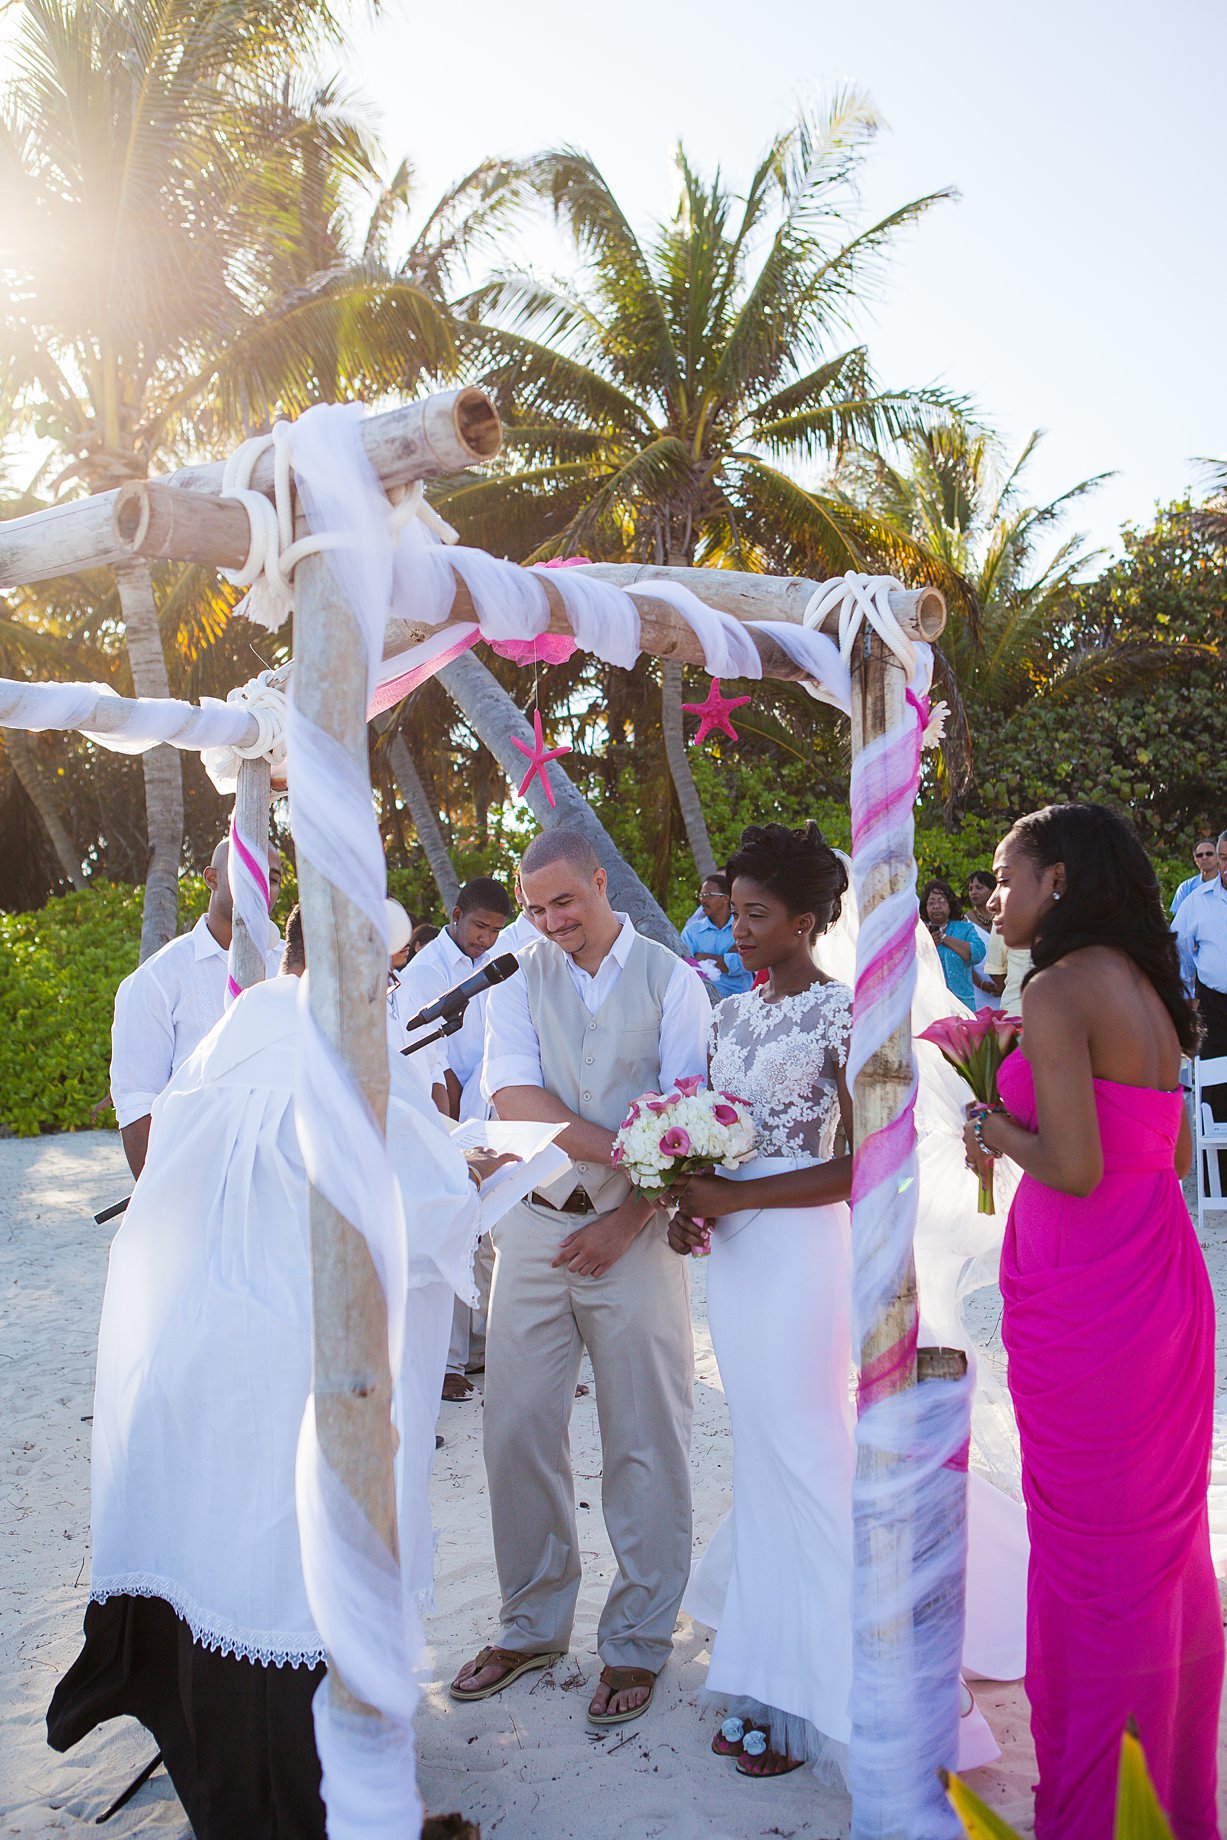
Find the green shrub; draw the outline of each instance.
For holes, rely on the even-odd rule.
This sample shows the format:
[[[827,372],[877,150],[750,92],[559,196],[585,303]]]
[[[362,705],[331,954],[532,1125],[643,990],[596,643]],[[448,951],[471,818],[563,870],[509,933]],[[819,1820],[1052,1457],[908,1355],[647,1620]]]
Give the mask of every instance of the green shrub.
[[[121,980],[135,968],[139,952],[143,890],[123,885],[95,884],[85,891],[49,900],[41,910],[18,914],[0,914],[0,1013],[5,1025],[0,1037],[0,1131],[27,1137],[50,1131],[115,1127],[109,1100],[110,1033],[115,992]],[[206,905],[207,891],[201,878],[190,875],[180,882],[180,921],[184,930],[194,923]]]

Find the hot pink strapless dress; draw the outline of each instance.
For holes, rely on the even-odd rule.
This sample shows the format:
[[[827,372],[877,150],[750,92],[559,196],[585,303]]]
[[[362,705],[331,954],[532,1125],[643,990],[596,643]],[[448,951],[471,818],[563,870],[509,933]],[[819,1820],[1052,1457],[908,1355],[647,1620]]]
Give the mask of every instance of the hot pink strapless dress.
[[[1214,1386],[1214,1306],[1205,1264],[1173,1166],[1181,1094],[1095,1081],[1104,1178],[1085,1199],[1064,1195],[1024,1174],[1010,1213],[1000,1266],[1009,1382],[1019,1426],[1030,1537],[1026,1681],[1038,1761],[1036,1840],[1112,1840],[1120,1738],[1129,1717],[1136,1720],[1153,1779],[1178,1840],[1216,1840],[1216,1747],[1223,1664],[1223,1627],[1206,1523]],[[1001,1067],[1000,1094],[1017,1122],[1036,1129],[1031,1065],[1016,1051]]]

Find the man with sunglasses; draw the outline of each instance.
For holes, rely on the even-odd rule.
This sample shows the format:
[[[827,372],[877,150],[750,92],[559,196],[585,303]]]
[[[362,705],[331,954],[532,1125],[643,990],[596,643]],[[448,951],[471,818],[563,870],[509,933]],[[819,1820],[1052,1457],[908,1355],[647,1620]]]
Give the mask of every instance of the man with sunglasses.
[[[1197,873],[1183,881],[1177,889],[1173,897],[1170,910],[1173,920],[1186,897],[1202,884],[1214,880],[1218,874],[1216,842],[1213,836],[1198,835],[1193,854]]]

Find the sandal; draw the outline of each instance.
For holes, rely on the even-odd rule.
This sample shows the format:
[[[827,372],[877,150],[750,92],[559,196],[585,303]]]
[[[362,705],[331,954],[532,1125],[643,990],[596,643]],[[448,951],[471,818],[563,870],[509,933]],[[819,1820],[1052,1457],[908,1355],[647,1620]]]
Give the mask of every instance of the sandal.
[[[750,1733],[762,1729],[746,1722],[734,1715],[725,1719],[713,1737],[710,1750],[716,1755],[737,1757],[743,1754],[743,1743]]]
[[[503,1673],[494,1681],[479,1689],[471,1689],[459,1681],[459,1676],[450,1683],[448,1690],[451,1697],[460,1702],[474,1702],[483,1700],[499,1693],[528,1671],[548,1668],[563,1658],[565,1651],[548,1651],[533,1653],[510,1650],[492,1644],[480,1650],[472,1665],[474,1677],[491,1663],[504,1669]]]
[[[794,1760],[785,1753],[776,1752],[770,1749],[765,1732],[757,1728],[752,1728],[746,1732],[741,1755],[735,1766],[738,1773],[748,1778],[756,1779],[773,1778],[787,1774],[803,1767],[803,1760]],[[765,1767],[754,1768],[755,1763]]]
[[[647,1695],[641,1704],[620,1713],[594,1713],[590,1704],[587,1715],[589,1724],[598,1728],[618,1725],[638,1719],[646,1712],[652,1701],[657,1675],[652,1671],[641,1668],[624,1668],[604,1666],[598,1683],[608,1689],[606,1701],[631,1688],[648,1687]]]
[[[462,1373],[449,1372],[444,1375],[441,1396],[443,1401],[456,1403],[467,1401],[473,1394],[475,1390],[472,1380]]]

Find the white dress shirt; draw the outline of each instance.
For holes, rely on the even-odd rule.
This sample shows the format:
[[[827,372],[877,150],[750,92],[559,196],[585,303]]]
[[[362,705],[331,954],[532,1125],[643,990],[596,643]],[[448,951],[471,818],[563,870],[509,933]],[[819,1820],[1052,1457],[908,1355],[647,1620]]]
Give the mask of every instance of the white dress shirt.
[[[398,1008],[402,1029],[406,1020],[482,968],[502,951],[501,940],[491,951],[475,961],[462,951],[446,928],[411,959],[399,975]],[[442,1066],[450,1067],[461,1088],[460,1120],[489,1116],[482,1094],[481,1071],[484,1046],[484,1019],[487,994],[482,994],[468,1003],[461,1029],[437,1044],[441,1065],[437,1077],[442,1079]],[[441,1026],[438,1022],[406,1034],[405,1041],[413,1041]]]
[[[501,933],[497,950],[500,954],[507,951],[517,952],[543,935],[525,912],[520,912],[517,916]]]
[[[488,992],[486,1016],[485,1064],[481,1089],[488,1101],[500,1089],[513,1086],[544,1086],[539,1040],[531,1017],[526,979],[516,976]],[[661,1091],[667,1091],[681,1078],[697,1076],[706,1081],[706,1045],[712,1011],[703,980],[694,968],[679,958],[666,990],[662,1008],[660,1043]],[[621,930],[594,974],[590,974],[565,954],[569,976],[589,1013],[595,1016],[618,981],[637,934],[628,915],[616,914]],[[561,951],[560,947],[546,940],[544,950]]]
[[[1227,993],[1227,893],[1218,876],[1190,892],[1181,904],[1173,924],[1186,991],[1194,995],[1195,979],[1214,991]]]
[[[150,1113],[155,1099],[224,1013],[227,976],[227,953],[208,928],[207,916],[202,916],[191,931],[170,941],[120,984],[115,999],[110,1076],[112,1102],[121,1128]],[[282,948],[280,938],[266,956],[267,976],[276,977]]]

